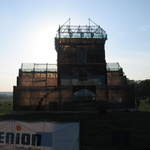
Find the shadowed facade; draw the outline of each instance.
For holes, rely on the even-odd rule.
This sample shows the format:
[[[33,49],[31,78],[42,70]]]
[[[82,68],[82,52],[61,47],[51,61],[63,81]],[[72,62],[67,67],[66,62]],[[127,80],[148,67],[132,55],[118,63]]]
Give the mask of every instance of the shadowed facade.
[[[93,22],[93,24],[82,26],[67,25],[65,24],[59,27],[57,35],[55,38],[55,46],[57,53],[57,65],[47,64],[23,64],[19,71],[19,75],[17,79],[17,86],[14,87],[14,109],[17,110],[83,110],[91,110],[104,109],[106,106],[106,104],[110,104],[115,108],[126,108],[134,104],[130,94],[130,87],[128,86],[126,77],[124,74],[122,69],[118,63],[106,63],[105,56],[105,43],[107,39],[107,35],[105,31],[98,25]]]

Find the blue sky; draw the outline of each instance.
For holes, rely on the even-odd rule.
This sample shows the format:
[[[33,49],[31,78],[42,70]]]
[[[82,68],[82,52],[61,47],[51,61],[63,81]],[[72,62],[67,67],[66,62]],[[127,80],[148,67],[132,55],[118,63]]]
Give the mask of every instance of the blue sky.
[[[106,44],[106,62],[119,62],[128,78],[138,80],[150,78],[150,13],[150,0],[77,0],[56,0],[58,1],[50,0],[0,0],[0,69],[0,91],[13,91],[13,85],[16,85],[16,78],[18,74],[18,70],[20,67],[22,62],[45,63],[56,63],[56,53],[54,49],[54,38],[59,25],[59,24],[63,24],[70,16],[72,24],[88,24],[88,18],[90,18],[106,30],[108,37]]]

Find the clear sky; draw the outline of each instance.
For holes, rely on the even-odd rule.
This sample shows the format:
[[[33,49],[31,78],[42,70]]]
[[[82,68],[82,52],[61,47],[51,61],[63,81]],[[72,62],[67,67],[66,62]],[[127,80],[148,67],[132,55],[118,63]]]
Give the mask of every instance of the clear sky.
[[[119,62],[128,78],[138,80],[150,78],[150,0],[0,0],[0,91],[13,91],[13,85],[16,85],[16,78],[18,74],[18,70],[20,67],[22,62],[41,63],[56,63],[56,53],[54,47],[54,38],[59,25],[62,24],[70,17],[72,21],[72,24],[88,24],[88,17],[93,20],[103,28],[104,28],[108,35],[108,39],[106,43],[106,62]]]

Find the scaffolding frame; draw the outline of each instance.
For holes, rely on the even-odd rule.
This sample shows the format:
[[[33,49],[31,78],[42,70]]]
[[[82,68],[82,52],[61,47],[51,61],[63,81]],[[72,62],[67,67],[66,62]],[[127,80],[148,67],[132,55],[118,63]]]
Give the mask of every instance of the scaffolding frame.
[[[22,63],[21,67],[21,71],[24,72],[55,72],[53,73],[57,72],[57,64],[47,64],[49,63],[44,64],[43,62],[43,64],[41,63],[37,64],[39,63]]]
[[[59,26],[59,28],[57,32],[56,38],[95,38],[102,39],[106,40],[107,38],[107,36],[106,31],[89,18],[89,24],[87,25],[71,25],[71,19],[69,18],[63,25]]]
[[[57,68],[58,70],[57,64],[47,64],[49,63],[44,64],[43,62],[43,64],[39,63],[41,64],[35,63],[23,63],[21,66],[21,72],[32,72],[37,73],[35,72],[40,73],[56,73],[58,72]],[[106,63],[106,67],[107,71],[120,71],[122,69],[119,63],[118,62],[115,62],[111,63]],[[87,65],[89,65],[88,62]],[[82,64],[77,64],[80,65]],[[96,64],[95,62],[94,64]],[[73,63],[72,65],[74,65]]]

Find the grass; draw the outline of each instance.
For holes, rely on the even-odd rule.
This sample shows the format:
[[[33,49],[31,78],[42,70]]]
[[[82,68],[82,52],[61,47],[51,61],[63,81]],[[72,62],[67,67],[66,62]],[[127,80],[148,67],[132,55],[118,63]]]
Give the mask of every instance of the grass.
[[[150,112],[150,103],[146,102],[145,100],[141,100],[140,103],[139,110],[142,112]]]
[[[0,103],[0,115],[8,114],[8,113],[12,112],[13,108],[13,102],[10,100],[1,100]]]
[[[2,115],[12,112],[13,108],[13,103],[12,99],[0,99],[0,115]],[[145,100],[141,100],[140,102],[139,111],[142,112],[150,112],[150,103],[146,103],[146,101]]]

